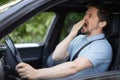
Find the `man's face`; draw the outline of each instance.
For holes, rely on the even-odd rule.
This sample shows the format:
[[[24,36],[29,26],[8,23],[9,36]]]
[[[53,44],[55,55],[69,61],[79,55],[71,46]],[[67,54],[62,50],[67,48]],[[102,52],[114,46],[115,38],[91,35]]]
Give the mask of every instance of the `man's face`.
[[[85,17],[84,15],[85,23],[82,28],[81,31],[83,34],[92,35],[94,35],[99,27],[98,23],[99,25],[99,19],[97,15],[98,9],[94,7],[90,7],[87,11]]]

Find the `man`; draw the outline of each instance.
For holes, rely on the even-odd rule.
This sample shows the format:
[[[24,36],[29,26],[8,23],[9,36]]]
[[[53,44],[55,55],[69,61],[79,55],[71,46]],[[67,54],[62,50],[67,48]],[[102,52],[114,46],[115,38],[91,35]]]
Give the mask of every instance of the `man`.
[[[98,3],[91,3],[89,6],[85,16],[84,17],[81,21],[74,25],[71,31],[67,37],[61,42],[58,44],[53,54],[52,58],[55,60],[65,59],[66,58],[70,56],[70,60],[72,61],[65,62],[63,63],[49,68],[35,69],[28,64],[24,63],[19,63],[16,67],[16,69],[19,74],[22,78],[33,79],[46,79],[59,78],[69,76],[80,76],[80,75],[96,73],[103,72],[107,70],[110,64],[112,57],[112,50],[111,46],[107,40],[105,39],[105,35],[103,32],[103,30],[108,23],[110,19],[109,18],[109,13],[108,13],[106,8],[101,4],[97,2]],[[77,51],[84,45],[91,41],[93,41],[93,42],[80,51],[78,56],[73,61],[73,58]],[[76,37],[76,36],[80,28],[81,30],[81,32],[86,35],[80,35]],[[95,41],[92,40],[97,40]]]

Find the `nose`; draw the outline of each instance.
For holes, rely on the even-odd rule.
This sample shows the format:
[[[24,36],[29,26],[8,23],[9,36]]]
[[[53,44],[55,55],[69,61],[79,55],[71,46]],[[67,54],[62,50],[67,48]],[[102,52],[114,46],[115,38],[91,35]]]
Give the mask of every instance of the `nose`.
[[[85,21],[86,23],[88,20],[88,16],[86,14],[83,18]]]
[[[87,20],[88,18],[88,16],[86,14],[84,17],[84,20]]]

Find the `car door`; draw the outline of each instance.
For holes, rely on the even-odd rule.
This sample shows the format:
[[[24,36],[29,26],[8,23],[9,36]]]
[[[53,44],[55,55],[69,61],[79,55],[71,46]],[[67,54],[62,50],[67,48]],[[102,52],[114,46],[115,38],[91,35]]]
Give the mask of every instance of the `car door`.
[[[62,78],[56,80],[74,80],[72,79],[77,80],[119,80],[120,78],[120,71],[111,71],[109,72],[100,73],[96,74],[93,74],[81,76],[77,76],[72,78],[70,77]]]
[[[51,43],[57,42],[55,40],[51,41],[51,36],[53,36],[52,38],[54,37],[53,34],[54,31],[55,36],[58,36],[60,32],[55,31],[55,25],[59,25],[57,23],[59,20],[59,16],[56,16],[56,14],[54,10],[53,11],[46,11],[46,10],[52,7],[65,1],[67,0],[55,0],[57,1],[51,0],[36,0],[38,1],[32,0],[20,0],[20,1],[14,4],[13,3],[13,2],[8,5],[10,6],[5,7],[1,8],[0,21],[0,28],[1,26],[0,33],[1,34],[0,36],[1,40],[3,38],[4,40],[4,36],[8,35],[9,36],[10,36],[13,41],[14,42],[16,47],[20,53],[23,61],[28,63],[32,65],[33,67],[38,68],[43,67],[43,63],[44,57],[45,57],[48,55],[43,53],[48,53],[47,46],[49,45],[53,45],[50,47],[52,48],[54,47],[51,47],[56,45]],[[35,31],[36,30],[32,30],[34,29],[29,27],[35,27],[37,28],[35,29],[39,31],[39,26],[42,24],[39,20],[39,25],[37,24],[37,26],[35,25],[31,26],[27,25],[27,23],[31,23],[34,24],[35,22],[32,23],[32,19],[37,19],[36,17],[43,15],[46,16],[46,17],[44,21],[47,23],[43,27],[45,30],[45,34],[42,34],[42,30],[40,32],[41,32],[42,36],[40,34],[39,38],[38,36],[36,36],[37,32],[34,35]],[[26,34],[30,34],[25,36],[33,38],[32,39],[32,41],[22,41],[23,38],[27,38],[24,36],[18,37],[18,35],[20,35],[25,31],[25,30],[28,31]],[[3,54],[2,53],[4,50],[3,46],[1,46],[1,58]],[[25,28],[28,27],[27,29],[23,30],[19,29],[21,28],[21,26]],[[20,30],[21,30],[21,31],[19,34],[15,32],[15,31]],[[34,41],[38,38],[40,39],[39,41]],[[48,22],[47,18],[51,17]],[[1,43],[1,45],[5,45],[3,44]],[[41,30],[43,28],[40,28]],[[13,31],[14,29],[14,32],[11,31]],[[46,12],[44,12],[45,10]],[[47,16],[48,15],[49,15],[48,17]]]
[[[64,22],[71,21],[68,19],[69,20],[65,20],[65,19],[69,13],[75,14],[73,13],[76,12],[81,15],[84,16],[84,14],[83,13],[81,14],[80,12],[85,12],[86,10],[86,8],[82,6],[87,3],[88,3],[87,0],[84,3],[84,0],[82,1],[77,0],[75,1],[69,2],[65,4],[62,4],[58,6],[55,5],[57,5],[66,1],[68,0],[22,0],[21,2],[17,3],[17,5],[11,7],[1,14],[0,15],[0,34],[0,39],[4,38],[5,35],[9,35],[11,37],[20,53],[22,58],[24,62],[26,62],[30,64],[34,67],[37,68],[46,67],[46,65],[45,63],[48,57],[53,51],[55,48],[55,47],[59,42],[61,40],[69,33],[72,26],[75,22],[79,21],[82,17],[79,18],[79,20],[74,19],[72,15],[68,16],[73,20],[67,24],[71,24],[66,26],[69,26],[64,28]],[[104,77],[105,78],[102,80],[108,79],[108,80],[112,78],[107,78],[113,76],[120,78],[118,77],[120,72],[111,72],[111,71],[104,74],[103,73],[101,74],[86,76],[82,76],[82,78],[78,77],[77,77],[73,79],[76,80],[83,79],[100,80]],[[25,42],[22,42],[23,37],[24,38],[27,38],[24,36],[22,36],[22,39],[18,37],[13,30],[18,31],[16,30],[21,30],[20,28],[25,26],[26,28],[26,26],[28,27],[27,31],[29,32],[28,34],[33,37],[32,38],[32,41]],[[42,24],[39,18],[39,23],[38,25],[34,25],[34,23],[32,19],[38,19],[35,17],[42,16],[40,15],[44,15],[43,18],[45,19],[42,25],[46,24],[44,22],[50,22],[49,23],[46,28],[46,25],[42,28],[38,28],[40,27],[38,26]],[[37,30],[41,32],[44,31],[39,29],[45,29],[46,31],[46,32],[42,38],[37,38],[42,36],[37,36],[36,34],[32,36],[32,35],[34,32],[33,28],[29,28],[32,27],[36,27]],[[1,58],[3,55],[4,47],[4,43],[0,48],[0,52]],[[52,15],[50,21],[47,20],[48,15]],[[30,26],[26,24],[29,23],[33,24],[33,26]],[[63,33],[66,32],[64,36],[64,37],[60,35]],[[18,35],[20,35],[22,34],[24,30],[19,33]],[[21,42],[23,43],[16,42],[20,40]],[[40,41],[35,41],[38,39]],[[80,2],[80,4],[77,3]],[[75,3],[74,4],[74,5],[71,4]],[[57,7],[52,7],[55,6],[56,6]],[[118,62],[117,65],[119,65]],[[118,78],[114,79],[116,80]],[[74,16],[77,17],[79,16]],[[11,35],[12,33],[12,37]],[[26,36],[28,36],[27,34]],[[119,61],[118,59],[117,61]],[[103,76],[107,76],[105,77]],[[63,78],[62,80],[64,80]],[[67,80],[66,78],[65,80]],[[119,58],[119,55],[118,56]],[[73,78],[71,79],[72,80]]]

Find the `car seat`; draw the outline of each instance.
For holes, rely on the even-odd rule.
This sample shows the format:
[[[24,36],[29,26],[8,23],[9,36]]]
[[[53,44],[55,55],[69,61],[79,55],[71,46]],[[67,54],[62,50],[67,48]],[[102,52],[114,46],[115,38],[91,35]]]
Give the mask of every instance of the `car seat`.
[[[120,14],[118,13],[113,13],[112,20],[111,25],[110,23],[110,27],[105,33],[107,34],[106,37],[110,43],[112,47],[113,51],[113,55],[111,64],[108,70],[117,70],[119,65],[118,61],[119,57],[118,59],[119,53],[118,49],[119,50],[118,46],[120,45],[118,45],[120,41],[119,42],[120,37],[119,33],[120,34],[119,30],[120,28]]]

